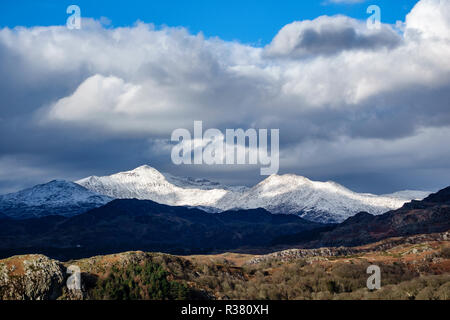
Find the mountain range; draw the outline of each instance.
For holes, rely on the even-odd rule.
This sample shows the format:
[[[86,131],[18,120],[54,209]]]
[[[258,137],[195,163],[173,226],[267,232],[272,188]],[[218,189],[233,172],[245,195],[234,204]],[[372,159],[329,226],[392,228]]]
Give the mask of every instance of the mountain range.
[[[193,208],[160,204],[150,200],[124,199],[116,199],[102,206],[72,217],[53,215],[30,219],[5,219],[0,224],[0,258],[22,253],[43,253],[52,257],[65,260],[73,258],[133,250],[154,251],[181,254],[216,253],[230,250],[250,253],[270,252],[276,249],[297,247],[312,248],[327,246],[355,246],[391,237],[449,231],[450,227],[450,187],[429,196],[425,200],[407,203],[401,208],[376,216],[366,213],[360,213],[339,224],[324,224],[308,221],[296,215],[273,214],[264,209],[233,210],[217,213],[212,213]]]
[[[166,205],[199,207],[206,211],[215,212],[237,209],[248,209],[263,208],[272,213],[291,214],[296,214],[307,220],[324,223],[335,223],[340,222],[357,213],[363,211],[373,214],[380,214],[393,209],[399,209],[404,203],[413,199],[420,200],[427,196],[431,192],[419,191],[403,191],[388,195],[379,196],[371,194],[354,192],[334,182],[317,182],[304,177],[291,174],[285,175],[272,175],[251,188],[242,186],[229,187],[204,179],[182,178],[160,172],[153,168],[145,165],[129,171],[102,177],[92,176],[75,182],[96,193],[119,199],[127,199],[134,198],[142,200],[152,200]]]
[[[320,182],[292,174],[270,176],[253,187],[237,186],[227,186],[204,179],[183,178],[164,173],[145,165],[132,170],[102,177],[92,176],[75,182],[56,180],[14,193],[0,196],[0,212],[11,218],[22,219],[40,217],[50,215],[73,216],[105,204],[115,199],[128,199],[151,200],[165,205],[195,207],[210,212],[220,212],[231,210],[263,208],[274,214],[294,214],[311,221],[323,223],[339,223],[361,211],[377,215],[393,209],[399,208],[405,203],[413,199],[421,200],[431,192],[419,191],[403,191],[380,196],[371,194],[354,192],[334,182]]]
[[[435,193],[430,195],[422,201],[412,201],[403,205],[400,209],[389,211],[381,215],[375,216],[365,212],[361,212],[339,224],[332,228],[320,230],[311,234],[300,232],[296,235],[292,235],[278,239],[279,242],[284,244],[299,245],[303,247],[352,246],[376,242],[380,240],[392,237],[407,236],[418,234],[430,234],[436,232],[441,232],[450,230],[450,186]]]

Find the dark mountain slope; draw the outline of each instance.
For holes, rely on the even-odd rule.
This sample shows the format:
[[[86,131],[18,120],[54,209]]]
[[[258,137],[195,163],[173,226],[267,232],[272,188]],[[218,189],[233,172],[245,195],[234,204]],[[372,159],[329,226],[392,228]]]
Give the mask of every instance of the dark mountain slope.
[[[198,253],[228,250],[246,247],[268,247],[276,237],[313,229],[324,225],[307,221],[294,215],[274,215],[263,209],[229,211],[215,214],[196,209],[163,205],[152,201],[130,199],[132,200],[115,200],[101,207],[70,218],[51,216],[39,219],[12,220],[0,225],[0,249],[8,249],[8,254],[15,248],[28,252],[42,252],[55,256],[54,252],[61,254],[56,256],[71,258],[74,251],[78,252],[76,256],[85,256],[96,254],[132,250],[161,251],[175,253]]]
[[[373,242],[392,237],[439,232],[450,230],[450,187],[449,187],[429,196],[421,201],[413,201],[404,205],[402,208],[388,212],[379,216],[375,216],[362,212],[350,218],[338,225],[332,230],[316,235],[315,240],[304,243],[307,247],[330,246],[354,246]]]
[[[274,215],[263,209],[227,211],[220,213],[209,213],[199,209],[164,205],[148,200],[115,200],[103,206],[73,217],[49,216],[36,219],[16,220],[12,219],[0,221],[0,257],[23,253],[43,253],[59,259],[66,259],[133,250],[156,251],[181,254],[208,253],[242,250],[258,252],[263,248],[266,252],[275,246],[300,246],[308,248],[330,246],[355,246],[378,241],[386,238],[438,232],[450,231],[450,187],[428,197],[422,201],[414,201],[405,205],[400,209],[377,216],[362,212],[337,225],[327,225],[310,222],[294,215]]]

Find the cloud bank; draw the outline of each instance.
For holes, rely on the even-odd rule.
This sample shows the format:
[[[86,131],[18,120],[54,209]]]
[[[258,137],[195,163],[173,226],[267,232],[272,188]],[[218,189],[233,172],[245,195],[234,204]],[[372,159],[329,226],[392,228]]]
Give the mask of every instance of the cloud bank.
[[[132,27],[104,28],[99,22],[85,19],[81,30],[69,30],[61,26],[5,29],[0,30],[0,71],[3,76],[0,85],[0,159],[28,158],[29,166],[38,165],[53,175],[55,171],[82,175],[107,173],[147,163],[171,171],[169,148],[163,143],[175,128],[192,128],[194,120],[203,120],[205,126],[217,128],[279,128],[281,143],[280,172],[292,172],[318,179],[333,179],[360,190],[386,192],[400,188],[438,188],[450,181],[448,142],[450,122],[450,5],[449,1],[421,0],[408,15],[401,32],[390,25],[382,25],[381,30],[368,30],[363,22],[345,16],[321,17],[313,20],[297,21],[283,27],[268,46],[262,48],[191,34],[184,28],[156,28],[151,25],[139,23]],[[257,177],[251,172],[244,176],[240,170],[235,175],[227,169],[213,168],[194,169],[238,183],[253,183]]]

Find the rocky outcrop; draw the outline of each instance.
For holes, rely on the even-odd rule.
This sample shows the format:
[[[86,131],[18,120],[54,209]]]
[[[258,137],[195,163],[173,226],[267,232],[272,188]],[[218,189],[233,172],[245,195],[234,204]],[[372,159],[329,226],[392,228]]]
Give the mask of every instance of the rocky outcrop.
[[[23,256],[16,256],[0,261],[0,299],[5,300],[42,300],[55,299],[61,295],[61,289],[65,279],[65,269],[61,263],[55,260],[50,259],[42,255],[25,255]]]
[[[309,249],[293,249],[285,250],[254,258],[247,263],[251,265],[255,264],[272,259],[284,261],[295,259],[317,257],[331,257],[352,255],[360,252],[354,249],[342,247],[340,248],[331,248]]]
[[[0,300],[82,300],[87,298],[87,291],[96,285],[99,276],[103,277],[108,274],[112,268],[123,269],[130,265],[139,265],[145,262],[154,260],[163,261],[167,255],[138,251],[134,252],[127,252],[109,255],[93,257],[64,263],[49,258],[43,255],[20,255],[11,257],[0,261]],[[178,264],[182,265],[183,261],[179,258],[175,257],[171,257],[172,260],[176,260]]]
[[[306,248],[331,247],[338,247],[342,246],[349,247],[372,243],[389,238],[443,232],[450,230],[450,188],[446,188],[436,193],[431,195],[422,201],[414,201],[405,205],[398,210],[390,211],[378,216],[374,216],[366,213],[360,213],[338,225],[330,231],[322,232],[315,237],[315,239],[303,241],[300,234],[296,243],[292,242],[289,243],[299,245]]]
[[[423,243],[430,241],[450,241],[450,231],[440,233],[415,235],[408,237],[390,238],[370,245],[358,247],[327,247],[316,249],[290,249],[256,257],[252,259],[247,263],[251,265],[274,259],[276,260],[287,261],[295,259],[321,257],[342,257],[349,256],[371,252],[382,252],[400,245],[411,245]]]

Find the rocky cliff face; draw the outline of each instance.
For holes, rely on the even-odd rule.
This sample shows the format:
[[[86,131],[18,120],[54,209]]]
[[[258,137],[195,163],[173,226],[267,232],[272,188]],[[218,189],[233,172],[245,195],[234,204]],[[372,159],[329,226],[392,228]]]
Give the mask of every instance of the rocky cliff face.
[[[61,294],[64,281],[66,277],[63,266],[60,262],[48,258],[42,255],[26,255],[22,256],[16,256],[0,261],[0,299],[5,300],[45,300],[58,298]]]
[[[450,240],[450,231],[447,232],[430,234],[423,234],[406,237],[391,238],[364,246],[356,247],[328,247],[313,249],[289,249],[259,256],[254,258],[247,263],[254,264],[273,259],[284,261],[288,261],[293,259],[319,257],[336,257],[349,256],[373,252],[383,252],[391,249],[397,246],[404,245],[414,245],[434,241],[446,242]]]

